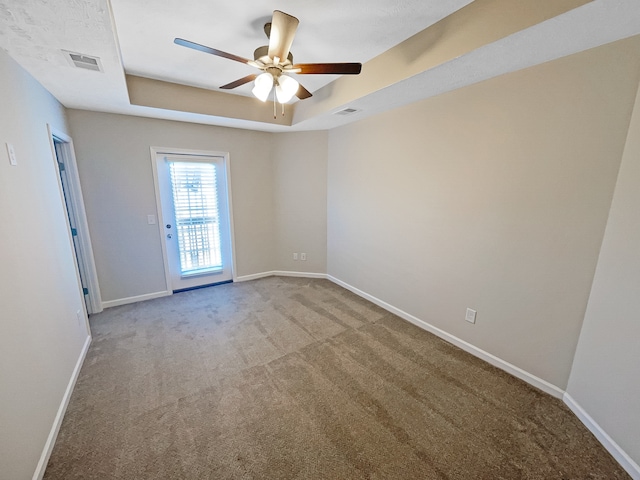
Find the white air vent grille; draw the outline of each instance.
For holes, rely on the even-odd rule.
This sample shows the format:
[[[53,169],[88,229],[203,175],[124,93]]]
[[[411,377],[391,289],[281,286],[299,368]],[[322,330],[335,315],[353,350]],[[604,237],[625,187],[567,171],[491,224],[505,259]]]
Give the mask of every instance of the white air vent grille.
[[[342,116],[346,115],[350,115],[360,111],[360,110],[352,108],[346,108],[346,109],[336,112],[335,111],[335,115],[342,115]]]
[[[67,51],[63,51],[65,55],[71,64],[76,67],[89,70],[102,72],[103,71],[100,60],[100,58],[87,55],[74,52]]]

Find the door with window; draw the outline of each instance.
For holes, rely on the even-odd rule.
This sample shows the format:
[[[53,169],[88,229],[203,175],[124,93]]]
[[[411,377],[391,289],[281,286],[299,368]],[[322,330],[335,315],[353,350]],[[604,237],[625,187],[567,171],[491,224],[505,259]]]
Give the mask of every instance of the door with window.
[[[233,281],[231,228],[230,221],[226,159],[222,156],[172,154],[157,153],[156,158],[157,176],[161,210],[161,219],[160,226],[165,244],[170,288],[173,292]]]

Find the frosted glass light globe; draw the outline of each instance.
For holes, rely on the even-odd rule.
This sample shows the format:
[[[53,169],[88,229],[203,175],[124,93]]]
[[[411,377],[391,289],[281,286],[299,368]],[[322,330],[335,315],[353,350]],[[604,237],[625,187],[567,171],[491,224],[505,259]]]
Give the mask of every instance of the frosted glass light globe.
[[[267,72],[261,74],[255,79],[254,83],[254,87],[251,92],[260,100],[265,103],[273,86],[274,80],[271,74]]]
[[[279,102],[283,104],[289,101],[296,93],[299,87],[299,83],[294,79],[286,75],[281,75],[278,79],[278,83],[276,87],[276,96]]]

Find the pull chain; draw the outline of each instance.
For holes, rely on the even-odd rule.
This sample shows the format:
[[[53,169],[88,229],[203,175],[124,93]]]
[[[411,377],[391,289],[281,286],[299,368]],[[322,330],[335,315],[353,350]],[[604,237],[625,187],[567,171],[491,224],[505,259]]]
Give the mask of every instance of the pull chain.
[[[275,88],[274,89],[273,97],[274,115],[274,119],[278,118],[277,117],[277,104]],[[282,110],[282,115],[284,118],[285,112],[285,104],[283,103],[281,104]]]

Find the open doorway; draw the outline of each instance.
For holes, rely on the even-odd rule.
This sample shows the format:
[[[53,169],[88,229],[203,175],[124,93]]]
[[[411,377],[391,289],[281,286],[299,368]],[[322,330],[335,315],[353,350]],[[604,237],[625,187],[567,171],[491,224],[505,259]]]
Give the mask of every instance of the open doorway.
[[[69,229],[73,243],[77,272],[82,288],[87,315],[102,312],[102,304],[86,216],[72,140],[69,136],[48,126],[54,160],[59,174],[61,188],[67,215]]]

